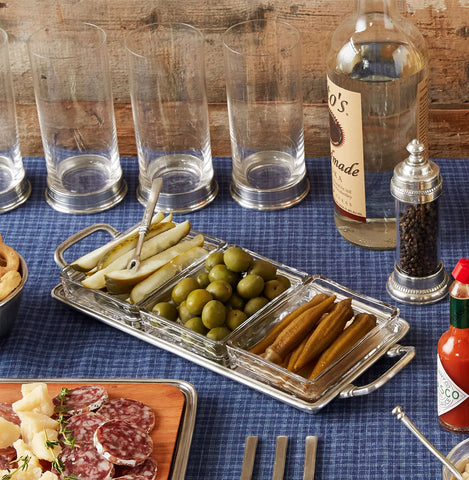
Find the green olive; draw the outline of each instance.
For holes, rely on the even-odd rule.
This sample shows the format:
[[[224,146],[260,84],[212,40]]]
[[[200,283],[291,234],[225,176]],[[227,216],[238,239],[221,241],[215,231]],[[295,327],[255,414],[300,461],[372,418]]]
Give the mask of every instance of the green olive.
[[[258,275],[254,274],[248,274],[238,282],[237,287],[237,293],[242,297],[246,299],[257,297],[261,294],[264,288],[265,283],[262,277]]]
[[[189,312],[197,316],[201,314],[203,309],[206,304],[214,298],[207,290],[198,288],[190,292],[186,299],[186,307]]]
[[[224,254],[223,259],[225,264],[229,270],[236,272],[242,272],[247,271],[250,266],[252,262],[252,256],[247,252],[240,247],[235,246],[227,249]]]
[[[264,296],[270,300],[274,299],[276,297],[282,293],[286,290],[285,285],[279,280],[276,279],[272,280],[266,281],[263,292]]]
[[[205,288],[209,285],[210,281],[209,279],[208,272],[202,272],[198,274],[196,278],[199,285],[199,288]]]
[[[242,310],[244,309],[245,301],[242,297],[241,297],[235,292],[233,292],[231,296],[226,303],[227,308]]]
[[[291,283],[290,281],[286,276],[282,275],[277,275],[276,279],[282,283],[284,284],[286,290],[287,289],[291,287]]]
[[[261,259],[256,259],[252,264],[248,271],[248,273],[256,274],[262,277],[266,281],[272,280],[276,278],[277,267],[271,263],[265,260]]]
[[[223,261],[224,253],[220,251],[214,251],[208,256],[206,260],[205,265],[207,271],[210,271],[215,265],[224,263]]]
[[[239,281],[239,274],[235,272],[228,269],[226,265],[222,264],[218,264],[210,269],[209,274],[209,278],[210,282],[221,280],[226,282],[233,286]]]
[[[248,317],[252,315],[265,306],[269,301],[267,298],[263,297],[256,297],[251,299],[245,304],[244,311]]]
[[[202,335],[206,335],[208,331],[204,325],[203,325],[201,317],[193,317],[186,322],[185,321],[184,326],[195,332],[196,332]]]
[[[234,309],[228,312],[226,320],[226,324],[230,330],[234,330],[239,326],[248,318],[246,313],[240,310]]]
[[[210,292],[214,298],[224,303],[231,297],[233,291],[232,286],[227,282],[222,280],[218,280],[210,283],[205,289]]]
[[[178,311],[175,305],[169,302],[160,302],[156,304],[152,307],[152,312],[168,320],[172,321],[176,321],[178,317]]]
[[[187,277],[180,280],[175,286],[172,290],[171,295],[173,301],[177,304],[179,304],[186,299],[189,293],[194,290],[200,288],[198,283],[196,279],[191,277]]]
[[[210,330],[209,331],[206,335],[206,337],[216,341],[220,341],[224,339],[225,337],[231,333],[231,332],[227,327],[223,326],[219,327],[216,327]]]
[[[190,312],[187,308],[186,303],[186,301],[184,301],[179,305],[178,309],[179,319],[184,323],[185,323],[189,320],[195,316],[195,315]]]
[[[209,329],[220,327],[225,323],[226,315],[226,308],[223,303],[218,300],[211,300],[204,306],[201,315],[202,321],[205,327]]]

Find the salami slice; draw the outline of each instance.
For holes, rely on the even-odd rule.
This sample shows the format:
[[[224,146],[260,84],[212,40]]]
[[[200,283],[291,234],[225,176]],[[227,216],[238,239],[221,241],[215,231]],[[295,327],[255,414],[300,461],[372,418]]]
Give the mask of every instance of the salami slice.
[[[6,420],[19,426],[21,422],[19,418],[14,411],[12,405],[8,403],[0,402],[0,417],[2,417]]]
[[[121,465],[135,466],[141,464],[151,455],[153,448],[153,443],[151,438],[145,431],[134,425],[123,420],[114,419],[106,422],[98,427],[94,435],[94,444],[98,452],[114,464]]]
[[[0,449],[0,470],[5,470],[9,468],[12,468],[12,462],[16,459],[17,455],[16,450],[14,447],[8,447]]]
[[[60,478],[64,479],[68,477],[74,477],[80,480],[107,480],[112,478],[114,474],[114,467],[112,463],[99,454],[93,446],[77,448],[64,447],[59,457],[63,464],[63,471]]]
[[[62,400],[57,395],[53,400],[57,412],[63,405],[63,411],[57,413],[62,413],[65,415],[73,415],[95,410],[101,407],[108,399],[108,394],[104,387],[96,385],[84,385],[86,386],[77,387],[73,389],[69,389],[67,393]]]
[[[152,430],[155,424],[155,415],[153,411],[150,407],[139,401],[127,398],[117,398],[108,400],[99,410],[99,414],[106,416],[109,420],[116,419],[124,420],[137,426],[148,433]]]
[[[129,467],[125,466],[121,467],[117,466],[115,474],[117,475],[116,479],[118,478],[120,479],[129,480],[133,479],[138,480],[153,480],[156,478],[157,470],[157,464],[153,458],[150,457],[141,464],[134,467]]]
[[[94,434],[99,425],[107,421],[107,417],[94,412],[87,412],[71,416],[66,425],[67,431],[71,437],[75,439],[75,444],[78,446],[89,444],[93,444],[93,440]]]
[[[119,477],[114,477],[114,479],[112,480],[145,480],[148,478],[143,475],[138,475],[131,474],[127,475]]]

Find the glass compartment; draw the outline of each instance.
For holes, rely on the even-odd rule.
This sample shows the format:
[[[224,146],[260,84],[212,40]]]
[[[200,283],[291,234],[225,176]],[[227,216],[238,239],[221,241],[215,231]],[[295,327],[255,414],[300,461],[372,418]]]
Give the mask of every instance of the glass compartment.
[[[394,341],[394,333],[399,327],[399,309],[372,298],[353,291],[321,276],[314,276],[298,288],[290,292],[276,303],[274,307],[258,314],[245,326],[230,337],[227,346],[231,368],[243,373],[252,378],[305,400],[312,401],[318,400],[348,376],[352,378],[355,372],[361,371],[363,366],[385,353]],[[335,294],[338,301],[351,297],[354,313],[373,313],[377,319],[376,326],[338,360],[323,371],[314,379],[308,379],[249,351],[277,324],[288,314],[321,293]]]

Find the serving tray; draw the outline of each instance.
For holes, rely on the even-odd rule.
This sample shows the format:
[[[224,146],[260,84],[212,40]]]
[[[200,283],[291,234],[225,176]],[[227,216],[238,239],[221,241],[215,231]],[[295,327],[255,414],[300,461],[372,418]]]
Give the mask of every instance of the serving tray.
[[[385,340],[367,358],[348,374],[343,376],[340,381],[330,387],[325,394],[316,399],[310,399],[300,398],[291,392],[285,391],[271,384],[260,381],[241,369],[234,369],[229,365],[221,364],[200,355],[157,336],[153,333],[146,331],[140,321],[128,322],[124,314],[121,319],[115,315],[111,315],[97,303],[80,302],[79,297],[73,297],[65,293],[63,285],[59,284],[51,292],[52,297],[61,302],[108,325],[125,332],[141,340],[170,352],[221,375],[248,386],[260,392],[307,413],[316,413],[336,397],[344,398],[365,395],[379,388],[392,378],[411,361],[415,354],[415,348],[411,346],[402,346],[397,343],[404,337],[409,328],[409,324],[401,318],[396,318],[393,329],[389,330]],[[355,386],[352,382],[380,358],[384,356],[399,358],[387,371],[369,384],[362,386]]]
[[[141,401],[152,408],[156,416],[156,424],[151,433],[154,443],[154,449],[152,455],[158,466],[158,480],[177,480],[184,478],[192,437],[195,420],[197,403],[197,397],[195,389],[190,383],[179,380],[146,379],[141,380],[129,379],[6,379],[0,379],[0,398],[5,402],[13,402],[21,398],[21,385],[25,383],[40,382],[47,383],[49,392],[53,396],[60,392],[61,387],[72,388],[86,384],[98,384],[104,386],[108,392],[110,398],[118,397],[129,398]]]

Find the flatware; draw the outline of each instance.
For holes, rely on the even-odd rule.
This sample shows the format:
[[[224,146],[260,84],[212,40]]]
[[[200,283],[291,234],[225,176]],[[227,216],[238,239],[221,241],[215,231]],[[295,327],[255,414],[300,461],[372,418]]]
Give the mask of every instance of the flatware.
[[[458,469],[450,462],[446,458],[421,432],[412,422],[407,416],[405,412],[403,411],[401,406],[397,406],[392,410],[392,414],[402,421],[407,428],[422,442],[428,450],[442,462],[453,474],[458,480],[463,480],[462,476]]]
[[[255,456],[257,447],[258,437],[256,436],[247,436],[246,441],[243,462],[241,475],[240,480],[251,480],[253,471]]]
[[[304,467],[303,480],[314,480],[315,472],[316,457],[318,441],[318,436],[307,436],[305,443],[305,452]]]
[[[146,236],[149,230],[151,220],[161,189],[163,181],[162,178],[153,178],[150,195],[146,205],[142,219],[138,229],[139,235],[137,244],[133,256],[127,265],[127,269],[132,269],[139,270],[141,252],[145,236]]]
[[[288,436],[278,436],[276,440],[276,447],[274,460],[273,473],[272,480],[282,480],[284,477],[286,458],[288,442]]]

